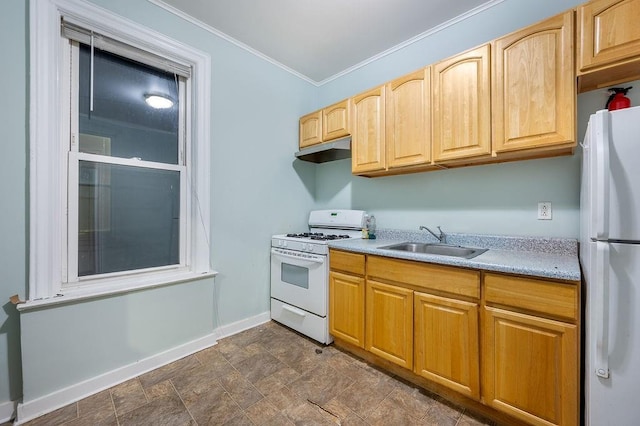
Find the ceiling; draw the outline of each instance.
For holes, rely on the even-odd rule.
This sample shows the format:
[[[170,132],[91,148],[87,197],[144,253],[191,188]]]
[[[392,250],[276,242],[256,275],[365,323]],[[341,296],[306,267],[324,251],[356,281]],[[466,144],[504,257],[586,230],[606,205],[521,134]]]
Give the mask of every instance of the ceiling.
[[[274,62],[303,78],[317,84],[330,80],[429,32],[475,13],[504,0],[324,0],[320,1],[304,0],[148,0]]]

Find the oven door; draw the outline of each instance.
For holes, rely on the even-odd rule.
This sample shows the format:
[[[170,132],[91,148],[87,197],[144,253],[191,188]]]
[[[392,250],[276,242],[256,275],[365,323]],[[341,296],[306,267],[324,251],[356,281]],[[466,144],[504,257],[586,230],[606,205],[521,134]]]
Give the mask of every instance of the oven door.
[[[271,297],[323,317],[327,315],[328,281],[328,269],[327,256],[275,248],[271,248]]]

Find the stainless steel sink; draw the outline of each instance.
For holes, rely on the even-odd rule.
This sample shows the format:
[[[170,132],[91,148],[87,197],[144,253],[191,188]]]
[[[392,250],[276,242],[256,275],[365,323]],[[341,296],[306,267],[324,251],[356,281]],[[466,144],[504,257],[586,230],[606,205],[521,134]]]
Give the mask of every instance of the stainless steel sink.
[[[487,249],[474,248],[442,244],[430,243],[408,242],[404,242],[402,243],[379,247],[379,249],[384,249],[416,253],[449,256],[471,259],[487,251]]]

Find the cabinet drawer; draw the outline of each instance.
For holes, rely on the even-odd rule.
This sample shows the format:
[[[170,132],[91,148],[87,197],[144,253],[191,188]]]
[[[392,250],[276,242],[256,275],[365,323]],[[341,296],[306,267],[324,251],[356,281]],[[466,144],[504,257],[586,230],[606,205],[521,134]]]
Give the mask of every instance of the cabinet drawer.
[[[495,274],[485,274],[484,280],[485,288],[485,298],[487,303],[493,303],[510,306],[553,316],[577,320],[579,313],[579,283],[561,283],[543,280],[507,276]]]
[[[369,255],[367,263],[367,276],[380,279],[398,282],[425,289],[436,290],[456,295],[460,295],[478,299],[480,295],[480,272],[419,262],[393,259]]]
[[[365,272],[365,256],[366,255],[335,250],[330,250],[330,269],[342,271],[364,276]]]

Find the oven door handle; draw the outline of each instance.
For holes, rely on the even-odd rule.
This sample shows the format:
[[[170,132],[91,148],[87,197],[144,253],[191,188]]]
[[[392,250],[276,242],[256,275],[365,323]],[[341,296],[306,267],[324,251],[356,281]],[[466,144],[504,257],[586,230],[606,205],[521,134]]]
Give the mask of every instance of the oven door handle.
[[[276,256],[295,260],[299,262],[309,262],[321,264],[325,263],[325,258],[323,257],[316,257],[306,258],[286,254],[274,249],[273,252]]]
[[[285,304],[283,304],[282,309],[290,312],[301,317],[305,317],[306,315],[307,314],[303,311],[299,309],[292,307],[289,306]]]

